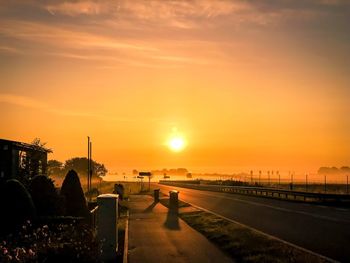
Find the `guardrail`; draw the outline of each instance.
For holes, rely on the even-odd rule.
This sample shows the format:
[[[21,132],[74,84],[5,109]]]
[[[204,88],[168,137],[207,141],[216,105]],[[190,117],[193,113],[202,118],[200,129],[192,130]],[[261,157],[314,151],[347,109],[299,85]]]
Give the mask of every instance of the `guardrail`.
[[[90,211],[90,226],[93,231],[94,235],[96,234],[97,220],[97,212],[99,207],[97,205],[95,208]]]
[[[254,187],[244,186],[232,186],[210,185],[200,185],[180,183],[165,181],[160,181],[160,184],[182,187],[199,190],[204,190],[229,193],[244,194],[260,196],[269,197],[297,200],[301,200],[305,201],[310,200],[324,201],[346,202],[350,202],[350,195],[344,194],[332,194],[322,193],[306,192],[287,190],[280,189],[274,188]]]

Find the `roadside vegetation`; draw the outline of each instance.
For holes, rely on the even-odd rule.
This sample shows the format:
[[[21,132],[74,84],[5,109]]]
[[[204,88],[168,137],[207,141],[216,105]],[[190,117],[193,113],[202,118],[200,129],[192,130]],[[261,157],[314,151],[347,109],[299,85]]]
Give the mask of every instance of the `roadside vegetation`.
[[[181,213],[179,215],[185,222],[208,238],[212,242],[222,249],[238,262],[311,262],[326,262],[326,260],[288,245],[284,243],[251,230],[250,229],[234,223],[207,212],[203,211],[195,211],[197,212]]]
[[[64,180],[61,189],[56,189],[52,180],[46,176],[40,175],[33,177],[30,181],[26,180],[25,184],[18,180],[14,179],[7,180],[0,185],[0,205],[2,209],[0,220],[0,262],[97,262],[98,248],[93,229],[90,226],[90,216],[78,175],[74,170],[69,171]]]
[[[247,262],[251,263],[270,262],[306,262],[310,263],[317,262],[327,262],[327,260],[292,246],[246,227],[228,220],[216,215],[196,208],[187,209],[192,206],[179,200],[179,207],[178,216],[182,219],[190,226],[202,234],[226,253],[236,262]],[[169,205],[169,198],[162,198],[159,202],[168,207]]]

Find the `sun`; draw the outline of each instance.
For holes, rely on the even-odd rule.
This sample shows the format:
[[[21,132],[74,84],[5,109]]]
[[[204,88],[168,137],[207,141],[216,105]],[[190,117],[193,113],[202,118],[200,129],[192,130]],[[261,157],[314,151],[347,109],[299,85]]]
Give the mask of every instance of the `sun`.
[[[173,151],[176,152],[182,151],[185,147],[186,145],[185,141],[182,137],[176,136],[171,138],[168,143],[169,148]]]

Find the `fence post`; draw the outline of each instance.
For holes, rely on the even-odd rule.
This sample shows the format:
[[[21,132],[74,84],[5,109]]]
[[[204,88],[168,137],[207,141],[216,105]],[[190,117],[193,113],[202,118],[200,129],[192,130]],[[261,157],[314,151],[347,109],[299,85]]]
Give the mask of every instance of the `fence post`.
[[[305,185],[306,189],[306,193],[308,190],[308,175],[306,172],[306,183]]]
[[[348,174],[347,176],[347,180],[346,189],[346,193],[349,194],[348,180]]]
[[[118,215],[118,195],[114,194],[104,194],[97,197],[98,208],[97,213],[97,239],[99,243],[100,260],[104,262],[115,261],[117,253],[118,247],[118,231],[117,227]]]
[[[326,185],[327,181],[326,180],[326,174],[324,177],[324,192],[326,193],[327,190]]]
[[[277,171],[278,177],[278,186],[280,189],[280,175],[279,171]]]

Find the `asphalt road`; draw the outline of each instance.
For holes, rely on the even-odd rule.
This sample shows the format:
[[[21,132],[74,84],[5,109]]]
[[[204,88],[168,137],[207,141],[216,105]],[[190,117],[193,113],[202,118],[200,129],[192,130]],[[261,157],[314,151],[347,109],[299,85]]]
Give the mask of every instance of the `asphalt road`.
[[[189,189],[158,184],[156,186],[166,193],[170,190],[176,189],[180,192],[179,199],[188,202],[244,224],[271,235],[338,261],[345,262],[350,262],[350,209],[324,206],[303,203],[299,203],[266,198],[225,193]]]

